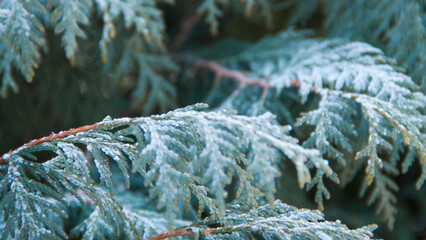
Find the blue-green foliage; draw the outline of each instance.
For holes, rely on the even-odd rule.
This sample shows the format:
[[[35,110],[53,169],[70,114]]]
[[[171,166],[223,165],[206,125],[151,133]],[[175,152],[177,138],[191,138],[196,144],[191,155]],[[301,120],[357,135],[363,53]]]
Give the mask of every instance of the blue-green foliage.
[[[353,123],[346,124],[347,121],[350,121],[351,117],[355,112],[352,106],[350,106],[347,100],[336,96],[326,96],[320,101],[318,109],[312,111],[308,114],[304,114],[297,122],[298,126],[308,124],[315,127],[315,131],[313,131],[309,138],[304,142],[303,146],[310,148],[316,148],[322,152],[327,158],[336,160],[340,164],[345,165],[344,151],[352,153],[353,151],[350,139],[356,136],[356,131]]]
[[[31,82],[34,76],[34,69],[37,68],[40,61],[40,49],[43,43],[43,36],[44,28],[40,22],[33,13],[36,12],[44,12],[45,8],[37,1],[0,1],[1,14],[2,13],[0,27],[2,39],[2,48],[9,48],[11,52],[2,50],[2,58],[9,59],[5,63],[9,65],[12,63],[19,69],[26,79],[27,81]],[[4,92],[3,87],[11,86],[16,91],[15,83],[10,83],[13,81],[10,77],[10,69],[8,70],[3,67],[6,78],[4,82],[2,80],[2,92]],[[13,62],[11,54],[13,55],[14,60]]]
[[[168,221],[164,216],[164,215],[154,211],[142,209],[147,206],[137,207],[127,204],[129,199],[140,202],[146,196],[134,196],[125,194],[127,199],[124,201],[117,200],[123,204],[123,208],[122,210],[126,220],[120,224],[120,229],[114,228],[108,220],[106,216],[100,210],[97,206],[86,219],[72,229],[70,233],[70,238],[75,239],[114,239],[121,235],[125,235],[129,239],[147,239],[151,237],[167,231],[168,229]],[[177,220],[175,222],[175,227],[187,226],[191,224],[189,221]],[[135,231],[126,232],[133,228]]]
[[[52,21],[56,22],[55,33],[63,35],[62,39],[66,55],[73,65],[76,65],[75,55],[78,47],[77,42],[77,37],[84,38],[86,35],[79,25],[85,25],[89,24],[89,8],[88,8],[91,3],[90,0],[82,0],[84,1],[76,0],[67,1],[65,0],[60,0],[55,3],[56,4],[54,12],[52,14]]]
[[[321,159],[318,151],[305,149],[298,145],[295,139],[287,135],[289,129],[272,123],[272,115],[268,114],[257,117],[236,116],[229,112],[198,112],[189,107],[165,114],[143,118],[105,119],[96,125],[95,129],[47,142],[37,146],[23,147],[2,157],[8,165],[1,183],[1,202],[5,213],[6,225],[3,232],[4,239],[9,236],[21,239],[46,237],[51,238],[62,238],[67,237],[62,229],[48,218],[49,211],[66,216],[60,206],[66,206],[65,191],[69,191],[82,202],[84,201],[75,189],[81,189],[99,208],[92,213],[93,218],[82,223],[81,231],[98,232],[91,228],[107,228],[105,217],[114,223],[118,230],[123,222],[127,234],[136,233],[135,224],[126,221],[139,217],[121,210],[121,206],[113,199],[114,191],[113,175],[109,159],[115,162],[123,175],[125,187],[129,187],[130,183],[129,172],[138,172],[143,176],[151,197],[157,199],[157,207],[165,210],[165,217],[172,222],[178,209],[178,203],[183,202],[189,210],[192,194],[198,202],[198,218],[207,208],[212,219],[222,219],[228,192],[224,189],[235,177],[238,181],[236,197],[249,206],[257,207],[257,198],[264,192],[268,200],[273,201],[274,179],[279,173],[275,164],[284,156],[293,162],[297,170],[300,187],[311,181],[308,164],[332,177],[332,171],[325,160]],[[83,149],[90,153],[100,177],[100,182],[105,184],[106,190],[94,185],[90,172],[90,162]],[[37,155],[43,152],[50,152],[55,155],[41,163]],[[198,104],[195,108],[206,107]],[[54,204],[51,199],[59,204]]]
[[[267,26],[271,26],[272,22],[272,0],[243,0],[237,1],[215,0],[202,0],[197,10],[199,14],[205,15],[205,20],[208,24],[210,28],[210,32],[215,35],[219,34],[218,33],[219,23],[219,18],[223,16],[223,8],[229,5],[231,5],[235,11],[240,11],[247,17],[253,16],[262,18]]]
[[[358,40],[370,43],[377,47],[381,48],[390,56],[397,59],[402,66],[408,69],[416,83],[425,85],[424,74],[426,67],[424,57],[426,54],[426,47],[425,38],[426,30],[425,26],[426,22],[426,16],[424,10],[426,6],[426,1],[408,0],[398,0],[392,1],[392,5],[388,0],[364,1],[357,1],[345,0],[341,1],[331,0],[305,0],[301,1],[293,1],[291,6],[295,7],[292,23],[305,23],[317,11],[321,12],[325,16],[325,20],[320,27],[331,37],[344,37],[353,40]]]
[[[339,221],[327,222],[319,211],[294,208],[275,200],[276,192],[281,196],[294,193],[281,190],[282,178],[295,178],[287,182],[308,190],[315,189],[313,196],[321,211],[325,200],[333,196],[334,185],[344,188],[363,176],[362,183],[355,182],[361,196],[367,196],[367,204],[373,204],[391,230],[397,218],[397,196],[400,186],[395,177],[418,166],[416,188],[421,191],[426,178],[426,104],[424,72],[426,2],[413,0],[378,1],[356,0],[278,0],[202,0],[190,10],[179,8],[178,4],[188,4],[194,1],[142,0],[2,0],[0,4],[0,96],[7,97],[9,91],[19,92],[19,79],[43,81],[37,86],[44,91],[32,99],[42,107],[52,103],[57,110],[53,113],[63,122],[63,106],[55,106],[59,97],[65,104],[74,103],[85,119],[87,113],[79,107],[97,94],[103,101],[119,94],[121,99],[108,107],[126,106],[133,111],[146,114],[157,112],[165,114],[134,118],[106,118],[90,129],[32,146],[32,142],[0,157],[0,215],[4,220],[0,225],[1,239],[145,239],[176,227],[192,230],[197,237],[212,239],[289,239],[298,238],[321,239],[370,239],[375,225],[350,230]],[[214,45],[205,45],[206,36],[197,35],[205,25],[186,34],[187,40],[182,49],[167,50],[168,40],[172,42],[183,14],[199,14],[195,18],[185,17],[184,21],[200,19],[208,24]],[[201,104],[164,113],[183,104],[181,99],[188,92],[178,91],[197,84],[195,91],[214,108]],[[213,71],[213,82],[208,74],[191,75],[180,64],[196,59],[216,65],[203,69],[193,68],[193,73]],[[26,109],[12,106],[0,110],[2,119],[25,116]],[[69,89],[81,91],[79,96],[58,93],[46,81],[57,81],[62,90],[67,88],[70,81],[78,82]],[[292,28],[276,33],[278,29],[312,24],[312,19],[319,22],[317,35],[311,30],[297,31]],[[32,132],[21,126],[10,126],[11,132]],[[1,125],[0,140],[8,139]],[[201,232],[213,226],[213,230],[205,237]],[[228,39],[233,35],[253,42]],[[244,26],[239,19],[243,17],[251,23]],[[72,68],[63,67],[61,56]],[[259,22],[263,23],[261,32],[256,32]],[[88,78],[96,86],[88,88]],[[50,98],[48,91],[54,91],[56,97]],[[32,122],[37,114],[27,115]],[[177,16],[163,16],[171,12]]]
[[[170,75],[178,71],[178,66],[171,61],[170,57],[164,54],[164,23],[162,12],[156,7],[156,1],[151,0],[142,2],[136,1],[107,1],[97,0],[96,3],[103,15],[103,20],[104,24],[102,32],[102,36],[99,43],[102,61],[106,63],[104,68],[105,72],[105,76],[111,76],[112,83],[116,86],[129,81],[137,87],[132,90],[132,98],[134,108],[142,109],[145,114],[153,112],[154,108],[159,108],[161,112],[176,107],[176,93],[174,88],[170,83]]]
[[[222,12],[220,9],[217,5],[220,4],[224,4],[227,2],[223,0],[204,0],[203,2],[198,9],[199,14],[206,14],[206,20],[207,22],[210,26],[210,30],[213,34],[217,34],[218,32],[218,17],[222,16]]]
[[[205,237],[207,239],[303,239],[370,239],[372,232],[377,226],[375,225],[370,225],[353,230],[349,229],[339,221],[329,222],[331,221],[324,221],[324,216],[320,211],[316,211],[305,209],[300,209],[284,204],[278,200],[271,204],[261,206],[254,211],[249,209],[241,203],[234,203],[229,206],[225,213],[224,225],[214,230],[214,233]],[[202,225],[210,225],[216,222],[206,219],[199,224]]]
[[[73,66],[81,67],[87,64],[80,56],[84,54],[79,51],[79,45],[87,41],[87,35],[85,29],[90,28],[93,23],[90,19],[102,18],[103,22],[102,32],[99,42],[100,58],[94,60],[106,63],[104,68],[107,85],[119,86],[130,81],[132,86],[125,89],[130,88],[133,93],[133,104],[136,109],[143,109],[144,113],[149,113],[158,108],[163,112],[176,106],[176,92],[169,79],[170,73],[176,72],[178,68],[164,53],[164,32],[165,28],[162,13],[157,7],[157,2],[153,0],[145,1],[101,1],[79,0],[65,1],[59,0],[35,1],[7,1],[0,2],[0,29],[3,40],[0,44],[2,63],[0,67],[2,77],[1,96],[5,97],[10,87],[15,93],[19,90],[16,77],[12,75],[13,67],[19,69],[29,83],[33,80],[34,73],[40,62],[41,48],[46,46],[45,28],[42,23],[49,27],[54,28],[55,33],[61,36],[65,54]],[[117,74],[110,74],[111,69]],[[124,41],[124,50],[122,47]]]
[[[0,50],[1,57],[2,55],[0,70],[3,74],[2,81],[0,88],[0,92],[1,96],[6,97],[10,88],[13,92],[17,93],[19,89],[18,85],[17,85],[12,76],[13,67],[14,63],[15,65],[16,59],[13,54],[7,46],[3,45],[1,45]]]
[[[405,173],[416,155],[422,170],[416,186],[419,190],[426,178],[426,169],[425,136],[424,129],[426,118],[422,113],[426,105],[425,96],[419,92],[420,88],[407,76],[400,72],[391,59],[386,58],[380,50],[364,43],[347,41],[342,39],[320,39],[306,38],[308,32],[295,32],[291,30],[276,35],[264,38],[257,43],[231,56],[222,56],[216,60],[223,65],[249,72],[248,79],[263,79],[270,85],[267,95],[252,86],[240,86],[224,99],[220,107],[238,109],[241,113],[254,116],[269,110],[289,123],[293,122],[284,99],[291,96],[286,90],[291,90],[293,82],[297,82],[299,103],[304,104],[313,93],[322,99],[316,109],[302,114],[295,124],[299,127],[310,126],[314,127],[308,139],[304,142],[304,146],[319,149],[325,158],[336,161],[343,166],[348,161],[364,161],[366,179],[360,195],[364,195],[366,188],[371,185],[372,192],[367,203],[378,202],[378,212],[383,214],[389,227],[393,226],[396,212],[394,192],[399,191],[397,186],[390,176],[399,175],[398,167],[401,160]],[[322,203],[321,193],[328,199],[330,195],[321,182],[314,181],[319,188],[316,197],[317,202]],[[368,123],[368,130],[363,132],[359,120],[360,116]],[[346,184],[351,181],[356,171],[349,175],[345,175],[341,182]],[[359,138],[367,143],[360,147],[357,142],[350,140]],[[407,152],[406,160],[400,158],[400,151]],[[279,111],[277,106],[284,106]],[[214,90],[211,94],[218,94]],[[394,149],[394,153],[388,154]]]

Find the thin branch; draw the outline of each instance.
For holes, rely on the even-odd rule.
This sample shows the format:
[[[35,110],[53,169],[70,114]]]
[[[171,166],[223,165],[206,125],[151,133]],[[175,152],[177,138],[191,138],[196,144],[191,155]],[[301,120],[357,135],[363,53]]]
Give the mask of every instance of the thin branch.
[[[152,237],[148,239],[151,240],[159,240],[164,239],[170,237],[185,236],[190,235],[194,235],[194,233],[192,230],[188,229],[189,230],[173,231],[168,231]],[[203,230],[203,234],[205,235],[209,234],[215,230],[215,229],[210,228],[208,229]]]
[[[72,128],[66,131],[63,131],[57,134],[53,133],[49,136],[33,140],[13,150],[11,150],[6,154],[10,155],[19,150],[26,147],[36,146],[46,142],[49,142],[54,141],[58,139],[68,137],[66,136],[74,135],[78,133],[83,132],[94,129],[96,129],[98,125],[98,123],[93,123],[95,124],[83,126],[78,128]],[[4,155],[0,157],[0,165],[4,165],[8,163],[4,160],[5,155]]]
[[[185,19],[183,23],[181,25],[179,32],[176,37],[174,41],[169,49],[170,52],[175,52],[177,51],[182,47],[189,37],[191,33],[193,28],[200,22],[202,16],[198,11],[199,4],[196,4],[191,10],[188,15]]]
[[[214,84],[218,84],[223,78],[227,78],[230,80],[238,82],[238,89],[240,89],[244,86],[255,86],[263,88],[262,97],[265,97],[268,91],[271,87],[267,79],[268,78],[261,78],[253,79],[243,72],[238,70],[234,70],[224,67],[215,61],[209,60],[198,59],[192,63],[192,67],[196,69],[202,69],[212,71],[214,74]],[[296,79],[291,80],[290,85],[291,87],[300,88],[301,86],[300,80],[296,78]],[[173,56],[174,60],[180,62],[184,62],[188,60],[188,58],[184,56]],[[317,87],[313,86],[311,88],[311,92],[316,92],[318,91]]]
[[[266,78],[262,78],[256,79],[252,79],[242,72],[241,71],[233,70],[224,67],[214,61],[204,60],[198,60],[193,63],[193,67],[198,68],[204,69],[212,71],[215,75],[214,80],[215,84],[218,84],[222,78],[227,78],[238,82],[238,88],[241,88],[243,86],[257,86],[263,88],[262,96],[266,96],[266,94],[270,86]]]

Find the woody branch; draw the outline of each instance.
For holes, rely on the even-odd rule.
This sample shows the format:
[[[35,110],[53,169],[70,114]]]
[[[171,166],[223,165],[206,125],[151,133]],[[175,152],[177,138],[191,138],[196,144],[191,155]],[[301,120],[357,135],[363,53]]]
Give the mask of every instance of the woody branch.
[[[58,139],[64,138],[68,136],[74,135],[78,133],[83,132],[94,129],[98,126],[98,123],[95,123],[95,124],[83,126],[78,128],[72,128],[66,131],[63,131],[57,134],[53,133],[49,136],[33,140],[13,150],[11,150],[6,154],[10,155],[22,148],[35,146],[40,145],[43,143],[54,141]],[[0,165],[2,165],[7,164],[7,163],[4,158],[6,156],[4,155],[0,157]]]
[[[226,78],[238,82],[238,86],[239,90],[242,86],[254,86],[261,87],[263,90],[262,96],[265,96],[267,92],[270,87],[267,79],[263,78],[253,79],[248,76],[242,72],[237,70],[232,70],[224,67],[214,61],[206,60],[196,60],[192,66],[197,69],[203,69],[211,71],[214,73],[214,81],[216,85],[222,80],[220,79]]]

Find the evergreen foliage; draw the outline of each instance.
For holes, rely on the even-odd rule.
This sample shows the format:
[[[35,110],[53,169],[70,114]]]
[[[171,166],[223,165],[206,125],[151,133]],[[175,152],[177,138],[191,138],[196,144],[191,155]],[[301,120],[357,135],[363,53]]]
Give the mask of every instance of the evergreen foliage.
[[[426,169],[425,134],[422,130],[426,123],[423,113],[425,105],[425,96],[419,92],[419,87],[407,76],[399,72],[380,50],[363,43],[345,41],[340,39],[320,40],[305,38],[303,33],[290,31],[281,33],[274,37],[266,37],[256,44],[233,56],[222,56],[216,60],[224,65],[235,66],[247,66],[253,78],[269,77],[264,80],[269,86],[269,96],[262,93],[244,93],[252,90],[250,86],[239,88],[222,102],[221,108],[238,109],[242,114],[255,115],[269,111],[292,123],[293,121],[289,116],[288,107],[278,110],[269,107],[279,105],[286,94],[282,89],[289,88],[297,79],[299,103],[304,104],[312,91],[321,97],[318,108],[302,114],[294,126],[303,127],[307,125],[316,127],[304,143],[305,147],[319,149],[327,159],[334,160],[344,166],[346,161],[361,160],[365,162],[366,179],[360,195],[364,195],[366,187],[372,185],[373,191],[368,200],[369,204],[379,200],[377,211],[382,213],[391,228],[395,219],[396,210],[394,205],[396,200],[393,192],[398,191],[398,185],[387,175],[399,175],[398,162],[404,160],[404,173],[412,164],[413,156],[417,155],[422,170],[416,186],[419,190],[426,178]],[[369,128],[365,134],[363,129],[356,130],[354,119],[362,116]],[[353,171],[348,175],[339,175],[343,183],[349,183],[357,171]],[[329,192],[325,189],[317,193],[316,200],[322,205],[322,194],[329,199]],[[361,146],[349,140],[358,135],[367,143]],[[403,151],[407,149],[407,159],[401,159],[398,151]],[[249,109],[246,105],[248,101],[252,102]],[[344,159],[345,152],[351,159]],[[318,180],[319,186],[323,186],[322,180]],[[353,159],[352,152],[356,154]],[[357,128],[363,128],[362,124]],[[323,173],[317,173],[320,177]]]
[[[426,53],[425,42],[425,37],[426,32],[425,23],[425,12],[426,2],[414,0],[401,0],[393,1],[391,5],[388,0],[368,1],[355,1],[346,0],[342,1],[324,0],[305,0],[301,1],[292,1],[296,10],[292,18],[292,23],[300,23],[305,24],[315,11],[318,11],[326,17],[321,27],[330,37],[341,37],[368,42],[383,49],[386,53],[395,58],[407,69],[411,72],[414,80],[418,83],[423,83],[424,88],[424,76],[425,62],[423,57]]]
[[[217,229],[214,235],[207,235],[206,239],[278,239],[348,239],[352,238],[357,239],[370,239],[372,232],[377,226],[371,225],[361,228],[353,230],[349,229],[338,221],[332,222],[324,221],[323,214],[319,211],[315,211],[304,209],[298,209],[282,203],[278,200],[271,205],[270,204],[262,206],[253,211],[241,204],[237,203],[230,205],[225,214],[224,226]],[[205,225],[214,224],[211,220],[207,218],[201,224]]]
[[[332,173],[327,161],[319,157],[319,151],[304,149],[298,145],[294,139],[287,135],[289,129],[271,124],[271,115],[266,114],[256,118],[213,112],[208,113],[196,112],[191,108],[203,107],[198,105],[165,114],[146,118],[122,118],[113,120],[108,117],[102,121],[74,135],[59,133],[60,138],[41,139],[40,144],[35,145],[29,144],[3,156],[3,161],[9,165],[1,183],[2,195],[1,202],[4,206],[6,223],[3,233],[3,238],[11,237],[21,239],[66,237],[65,233],[53,222],[49,221],[48,216],[51,211],[65,218],[67,213],[44,196],[49,196],[59,204],[66,205],[62,195],[65,191],[69,191],[82,202],[74,188],[79,188],[99,206],[79,228],[93,234],[106,231],[109,227],[104,215],[111,221],[124,223],[126,233],[140,235],[130,219],[139,218],[122,210],[113,197],[114,187],[110,166],[108,159],[115,161],[123,176],[126,187],[130,187],[129,176],[129,163],[133,172],[137,172],[144,176],[145,185],[150,186],[150,196],[158,199],[157,208],[165,208],[166,219],[173,220],[179,202],[183,201],[188,209],[192,195],[199,201],[198,218],[207,206],[212,219],[222,219],[227,193],[224,187],[231,183],[232,178],[236,177],[238,181],[237,198],[244,199],[247,206],[257,206],[256,199],[262,189],[268,199],[273,199],[274,188],[274,178],[278,172],[272,161],[279,152],[294,162],[299,175],[300,187],[310,182],[310,175],[306,163],[316,166],[320,172]],[[94,186],[90,174],[89,160],[82,150],[83,146],[90,153],[99,175],[101,184],[105,184],[106,190]],[[38,162],[37,154],[45,151],[51,152],[56,155],[42,163]],[[211,198],[209,192],[216,198]]]
[[[389,1],[283,0],[196,1],[190,0],[2,0],[0,4],[0,117],[0,151],[6,153],[0,156],[0,229],[1,239],[160,239],[179,236],[185,239],[370,239],[378,225],[373,237],[415,239],[425,237],[426,225],[425,183],[426,179],[426,104],[424,72],[425,1],[407,0]],[[360,198],[366,198],[366,205],[373,205],[379,218],[370,212],[373,208],[359,204]],[[299,29],[306,26],[314,30]]]

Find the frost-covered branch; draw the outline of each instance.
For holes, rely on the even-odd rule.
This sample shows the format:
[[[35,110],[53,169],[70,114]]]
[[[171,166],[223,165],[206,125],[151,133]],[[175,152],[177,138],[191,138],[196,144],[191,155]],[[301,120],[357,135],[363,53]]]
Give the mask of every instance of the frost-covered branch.
[[[7,163],[4,159],[8,157],[13,154],[17,151],[23,148],[38,146],[39,145],[57,140],[73,135],[90,130],[96,129],[98,123],[95,123],[95,124],[84,126],[77,128],[73,128],[66,131],[63,131],[57,134],[53,133],[49,136],[33,140],[23,145],[22,146],[8,152],[7,155],[9,156],[2,155],[0,158],[0,165],[3,164],[7,164]]]
[[[234,237],[240,239],[292,239],[296,238],[317,239],[370,239],[374,236],[372,232],[376,229],[377,225],[371,225],[352,230],[338,221],[333,222],[329,221],[324,221],[323,214],[318,211],[305,209],[298,209],[277,201],[272,204],[261,206],[255,210],[250,210],[240,204],[236,203],[229,206],[225,214],[224,224],[216,223],[208,219],[198,222],[193,227],[183,230],[169,231],[150,238],[150,240],[158,240],[170,237],[192,235],[201,236],[206,239],[229,239]],[[208,228],[212,223],[221,226],[216,228]]]
[[[416,186],[419,190],[426,178],[426,163],[424,126],[426,122],[426,118],[423,114],[426,98],[410,77],[402,73],[393,60],[385,57],[382,51],[367,44],[339,39],[317,39],[308,37],[313,33],[289,30],[273,36],[268,36],[253,44],[248,44],[234,55],[221,55],[215,61],[225,67],[230,66],[229,71],[246,71],[251,73],[247,76],[241,75],[248,79],[267,79],[269,92],[265,97],[251,86],[245,86],[224,97],[221,92],[213,90],[209,98],[221,102],[219,109],[234,108],[247,115],[257,115],[269,110],[289,123],[293,124],[293,117],[289,110],[290,106],[300,104],[301,109],[310,99],[318,99],[319,104],[307,106],[308,112],[303,113],[295,125],[308,137],[303,146],[319,149],[324,157],[343,165],[356,160],[364,162],[368,186],[375,181],[374,187],[383,192],[383,197],[392,195],[397,189],[389,176],[375,179],[376,174],[395,175],[400,159],[398,151],[407,151],[404,172],[416,157],[421,167],[421,174]],[[322,195],[326,198],[330,196],[321,180],[315,180],[318,188],[316,198],[318,202],[322,202]],[[342,181],[345,185],[353,179],[355,171],[348,175],[347,170]],[[395,209],[395,201],[383,201],[387,206],[379,209]],[[387,220],[391,224],[395,218],[396,211],[388,211]],[[223,69],[205,64],[219,74]],[[381,169],[385,160],[388,164],[386,169]],[[388,154],[393,149],[399,149],[396,153]],[[220,51],[213,46],[211,52]],[[244,70],[238,70],[239,66],[245,66]],[[296,93],[292,92],[292,87],[298,89]],[[367,145],[359,145],[354,139]],[[360,122],[359,118],[365,119],[365,123]]]
[[[130,172],[138,173],[144,177],[144,183],[149,186],[151,198],[157,199],[157,207],[165,209],[165,217],[173,222],[179,203],[185,203],[188,209],[191,203],[192,195],[198,200],[198,218],[207,208],[212,219],[222,219],[228,193],[225,187],[229,185],[236,179],[238,183],[235,187],[236,196],[254,209],[257,205],[257,198],[264,194],[267,200],[273,201],[276,188],[274,180],[279,174],[276,164],[282,159],[290,159],[297,169],[300,187],[310,183],[310,174],[308,164],[330,176],[334,175],[326,160],[320,157],[318,151],[304,148],[298,145],[296,140],[288,135],[289,128],[274,124],[272,114],[255,117],[238,116],[230,112],[201,112],[196,110],[207,106],[200,104],[164,114],[149,117],[112,119],[107,117],[101,122],[55,134],[29,143],[3,156],[5,174],[1,181],[1,199],[6,207],[5,211],[14,213],[5,215],[7,227],[18,220],[18,225],[3,233],[10,236],[15,231],[21,231],[20,236],[26,236],[26,225],[19,225],[31,221],[37,222],[35,228],[46,228],[46,234],[53,237],[57,231],[54,223],[43,223],[43,219],[50,210],[60,213],[56,205],[50,205],[42,212],[37,212],[38,204],[47,204],[46,196],[53,196],[60,204],[66,204],[62,198],[64,192],[70,192],[77,198],[83,201],[75,189],[79,189],[92,199],[99,208],[99,217],[106,214],[110,219],[116,219],[118,224],[129,218],[114,200],[114,182],[110,162],[115,162],[123,176],[125,186],[130,187]],[[101,183],[105,185],[106,191],[94,185],[90,172],[90,162],[93,162],[99,174]],[[28,203],[33,197],[35,202],[29,213],[23,213]],[[42,157],[42,152],[49,152],[51,157]],[[129,224],[129,232],[134,232],[133,225]],[[94,159],[89,162],[87,152]]]

